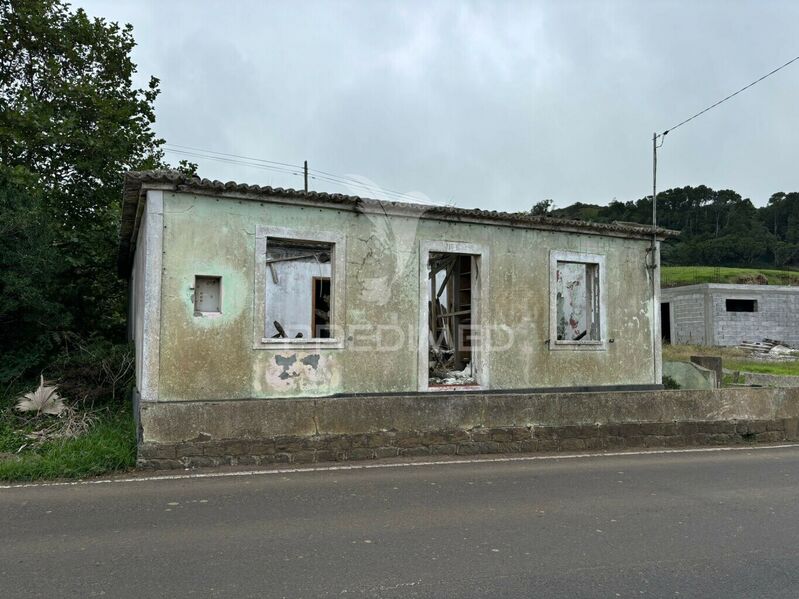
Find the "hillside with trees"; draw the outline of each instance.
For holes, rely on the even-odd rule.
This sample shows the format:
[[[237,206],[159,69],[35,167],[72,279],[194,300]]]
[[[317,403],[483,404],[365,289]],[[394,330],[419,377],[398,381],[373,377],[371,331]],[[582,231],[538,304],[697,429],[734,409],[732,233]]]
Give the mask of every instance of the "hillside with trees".
[[[741,267],[765,267],[783,269],[799,269],[799,192],[775,192],[764,207],[759,207],[733,190],[714,190],[705,186],[668,189],[658,194],[658,226],[681,231],[680,237],[665,242],[662,253],[663,263],[667,265],[695,265]],[[563,208],[551,209],[552,202],[548,199],[536,204],[530,211],[535,214],[545,213],[557,217],[607,223],[617,221],[651,224],[652,198],[648,196],[635,201],[622,202],[614,201],[606,206],[578,203]]]

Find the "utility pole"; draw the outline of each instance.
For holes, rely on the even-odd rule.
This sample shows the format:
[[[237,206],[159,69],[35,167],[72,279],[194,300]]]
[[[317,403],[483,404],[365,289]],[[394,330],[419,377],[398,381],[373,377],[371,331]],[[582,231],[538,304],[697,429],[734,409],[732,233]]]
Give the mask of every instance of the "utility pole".
[[[306,159],[304,162],[304,190],[306,194],[308,191],[308,162]]]
[[[659,273],[657,269],[658,264],[657,247],[657,146],[658,134],[654,131],[653,136],[653,173],[652,238],[650,253],[650,267],[652,286],[652,328],[653,368],[653,383],[661,384],[662,372],[659,376],[658,362],[662,359],[662,353],[655,349],[660,347],[657,336],[662,335],[660,319],[660,307],[658,299],[658,281]]]
[[[652,218],[652,267],[654,271],[656,263],[655,260],[657,236],[657,140],[658,136],[656,132],[653,135],[653,195]]]

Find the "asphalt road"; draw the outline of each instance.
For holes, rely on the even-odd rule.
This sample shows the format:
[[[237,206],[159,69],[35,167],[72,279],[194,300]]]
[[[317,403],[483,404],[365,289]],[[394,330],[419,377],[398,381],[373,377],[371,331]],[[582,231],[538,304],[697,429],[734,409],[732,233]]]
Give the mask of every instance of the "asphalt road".
[[[799,597],[799,448],[786,448],[454,464],[64,486],[0,489],[0,598],[23,597],[429,597]]]

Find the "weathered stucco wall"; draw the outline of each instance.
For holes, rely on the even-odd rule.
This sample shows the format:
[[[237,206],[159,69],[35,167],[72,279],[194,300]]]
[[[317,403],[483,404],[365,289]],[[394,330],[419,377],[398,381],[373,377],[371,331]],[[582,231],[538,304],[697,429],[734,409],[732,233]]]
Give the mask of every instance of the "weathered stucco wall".
[[[170,401],[322,396],[337,393],[417,391],[418,387],[419,305],[419,240],[440,240],[479,244],[488,248],[490,275],[487,304],[480,308],[497,339],[486,357],[491,389],[507,389],[555,386],[644,384],[658,382],[653,363],[653,316],[650,285],[645,264],[648,241],[623,238],[355,213],[351,211],[164,192],[164,227],[161,302],[159,399]],[[346,237],[345,273],[335,272],[336,283],[344,286],[344,323],[344,348],[311,349],[254,349],[253,330],[263,316],[254,313],[255,279],[257,225],[290,229],[329,231]],[[561,250],[605,255],[608,348],[597,351],[550,350],[549,250]],[[192,290],[195,275],[222,276],[222,308],[220,316],[195,316]],[[513,344],[500,343],[510,333]]]

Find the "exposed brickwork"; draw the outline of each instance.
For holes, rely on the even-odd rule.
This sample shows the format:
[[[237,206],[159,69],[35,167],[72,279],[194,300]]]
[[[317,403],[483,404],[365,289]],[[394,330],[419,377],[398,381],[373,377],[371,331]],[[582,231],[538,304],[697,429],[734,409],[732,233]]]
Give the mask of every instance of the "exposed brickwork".
[[[615,450],[630,448],[678,447],[754,443],[771,443],[796,439],[799,435],[799,418],[773,420],[653,423],[630,423],[589,426],[482,428],[418,432],[384,432],[365,434],[299,437],[295,436],[252,440],[212,440],[166,445],[142,444],[139,448],[139,465],[143,467],[162,468],[202,467],[224,465],[256,465],[364,460],[389,457],[439,455],[473,455],[477,454]]]

